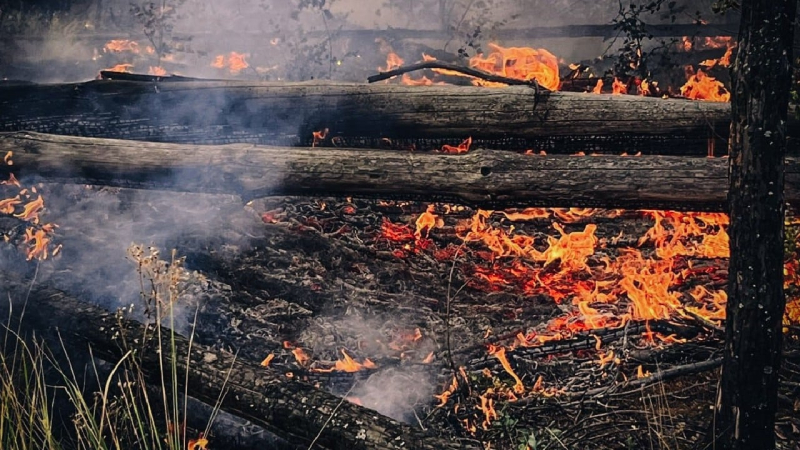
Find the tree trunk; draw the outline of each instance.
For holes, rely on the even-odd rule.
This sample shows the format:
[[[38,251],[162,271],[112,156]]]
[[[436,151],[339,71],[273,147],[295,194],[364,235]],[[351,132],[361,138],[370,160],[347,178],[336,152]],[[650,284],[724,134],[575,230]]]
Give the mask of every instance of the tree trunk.
[[[303,382],[292,380],[282,371],[237,359],[235,355],[206,347],[179,335],[174,335],[175,352],[164,351],[164,367],[171,367],[173,357],[178,370],[177,387],[181,392],[186,388],[189,395],[209,405],[220,403],[220,409],[247,420],[303,448],[315,441],[315,448],[330,449],[393,449],[400,450],[477,449],[479,445],[469,440],[437,436],[386,417],[372,410],[353,404]],[[160,341],[153,325],[146,326],[72,297],[58,290],[40,286],[29,292],[31,308],[13,308],[18,321],[24,313],[24,325],[46,335],[56,333],[56,346],[61,337],[76,348],[90,346],[94,355],[113,363],[119,361],[130,350],[135,350],[146,379],[156,385],[161,384],[160,355],[159,348],[170,349],[172,345],[170,331],[162,327]],[[5,288],[10,287],[5,278],[1,277]]]
[[[216,146],[185,145],[21,133],[0,134],[0,156],[12,151],[13,166],[0,166],[0,178],[13,172],[18,178],[31,177],[43,181],[95,184],[144,189],[166,189],[192,192],[237,194],[247,199],[272,195],[332,195],[395,199],[453,202],[492,209],[525,206],[628,208],[655,208],[723,211],[726,197],[727,161],[722,159],[650,156],[553,156],[525,155],[507,151],[473,150],[461,155],[365,149],[257,147],[247,144]],[[789,163],[787,199],[800,203],[800,160],[791,159]]]
[[[406,139],[421,149],[441,146],[443,139],[454,145],[471,136],[477,144],[495,148],[510,147],[564,153],[603,150],[613,153],[655,152],[705,155],[709,136],[728,134],[729,105],[722,103],[629,96],[558,92],[537,94],[531,87],[488,88],[468,86],[408,86],[388,84],[349,84],[323,81],[294,83],[215,81],[151,82],[100,80],[77,84],[19,86],[0,89],[0,131],[31,131],[84,136],[169,142],[217,144],[239,142],[281,145],[312,144],[312,132],[329,128],[325,142],[336,141],[340,146],[379,147],[387,140]]]
[[[739,52],[733,69],[732,84],[732,117],[730,147],[730,209],[731,223],[729,230],[731,248],[724,361],[721,392],[717,403],[716,436],[719,449],[773,449],[775,445],[774,430],[782,339],[781,324],[785,303],[783,288],[784,204],[784,157],[786,149],[786,125],[791,76],[793,32],[796,2],[785,0],[744,0],[742,4],[742,20],[739,39]]]

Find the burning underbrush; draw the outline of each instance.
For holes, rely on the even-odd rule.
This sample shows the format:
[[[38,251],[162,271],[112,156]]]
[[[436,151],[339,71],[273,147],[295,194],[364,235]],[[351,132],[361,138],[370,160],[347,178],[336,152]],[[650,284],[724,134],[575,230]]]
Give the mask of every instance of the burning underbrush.
[[[158,245],[186,256],[186,266],[205,274],[202,285],[187,287],[183,307],[199,307],[195,341],[220,349],[236,350],[240,358],[258,363],[289,381],[307,382],[399,420],[482,440],[497,448],[560,440],[569,445],[615,432],[607,447],[647,445],[661,438],[684,445],[703,436],[715,390],[713,369],[719,365],[727,278],[727,216],[720,214],[614,210],[533,208],[501,211],[474,210],[463,206],[346,199],[272,198],[253,202],[243,209],[231,198],[137,193],[108,189],[69,188],[41,186],[65,250],[42,268],[38,279],[87,296],[89,274],[107,271],[117,246],[124,266],[125,239],[159,235],[157,230],[175,230],[158,238]],[[795,223],[787,240],[786,381],[798,382],[796,351],[800,308]],[[780,422],[788,434],[797,423],[785,417]],[[95,300],[104,303],[113,293],[106,287]],[[797,407],[788,400],[787,412]],[[785,400],[797,397],[785,391]]]
[[[244,321],[235,320],[242,334],[258,332],[262,347],[237,336],[234,345],[270,369],[281,371],[289,378],[311,382],[357,403],[424,427],[447,427],[505,448],[528,438],[514,433],[545,426],[571,433],[597,433],[583,428],[625,416],[618,430],[628,433],[610,448],[630,438],[642,445],[648,442],[641,414],[613,416],[591,412],[585,422],[570,424],[531,418],[527,413],[561,408],[580,416],[582,405],[630,401],[631,396],[675,402],[675,425],[665,425],[683,445],[703,435],[702,422],[710,417],[685,398],[712,400],[713,376],[698,374],[720,366],[727,272],[727,218],[724,214],[576,209],[473,210],[462,206],[327,199],[310,202],[285,199],[250,205],[259,210],[270,238],[228,275],[240,281],[249,298],[271,296],[273,300],[248,307]],[[800,300],[794,287],[797,263],[793,249],[786,263],[788,303],[785,320],[787,337],[795,346]],[[684,374],[694,374],[690,382],[672,379]],[[580,437],[558,437],[580,443]]]

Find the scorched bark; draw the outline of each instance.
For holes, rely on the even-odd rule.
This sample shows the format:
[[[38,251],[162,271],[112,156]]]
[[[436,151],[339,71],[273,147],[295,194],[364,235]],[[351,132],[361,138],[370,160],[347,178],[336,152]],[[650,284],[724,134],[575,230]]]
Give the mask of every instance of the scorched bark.
[[[0,88],[0,131],[31,131],[96,137],[191,143],[311,143],[312,132],[328,128],[333,136],[344,138],[463,139],[470,137],[476,140],[540,139],[549,136],[611,137],[652,136],[692,137],[704,146],[705,140],[716,132],[725,135],[729,116],[728,104],[631,96],[595,95],[565,92],[544,92],[539,95],[530,87],[489,88],[466,86],[406,86],[390,84],[350,84],[320,81],[291,83],[280,82],[205,81],[160,82],[98,80],[77,84],[37,85]],[[620,148],[623,141],[613,141],[614,152],[635,151],[631,148]],[[663,147],[665,151],[676,151],[674,142]]]
[[[17,177],[30,176],[44,181],[94,184],[143,189],[167,189],[196,192],[238,194],[247,199],[272,195],[335,195],[435,201],[450,201],[486,208],[529,206],[631,208],[658,208],[692,210],[722,210],[726,199],[727,159],[645,156],[551,156],[525,155],[506,151],[474,150],[462,155],[364,149],[268,147],[239,144],[217,146],[185,145],[21,133],[0,133],[0,154],[12,151],[14,166],[0,166],[0,174],[15,173]],[[787,201],[800,201],[800,162],[791,158],[787,163]]]

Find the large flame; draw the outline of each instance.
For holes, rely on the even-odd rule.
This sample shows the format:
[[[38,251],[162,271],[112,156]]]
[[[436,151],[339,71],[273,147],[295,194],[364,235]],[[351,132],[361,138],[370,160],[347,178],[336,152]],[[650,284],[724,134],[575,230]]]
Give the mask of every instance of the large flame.
[[[725,88],[723,84],[714,78],[709,76],[700,68],[695,72],[690,65],[687,69],[687,81],[680,89],[681,93],[684,97],[695,100],[702,100],[720,102],[726,102],[730,101],[730,92]]]
[[[536,49],[528,47],[505,47],[491,43],[487,45],[492,51],[487,55],[478,55],[470,59],[470,66],[487,72],[511,78],[529,81],[535,79],[541,86],[554,91],[559,89],[560,83],[558,61],[557,57],[545,49]],[[502,86],[505,84],[487,82],[483,80],[474,80],[472,84],[488,86]]]

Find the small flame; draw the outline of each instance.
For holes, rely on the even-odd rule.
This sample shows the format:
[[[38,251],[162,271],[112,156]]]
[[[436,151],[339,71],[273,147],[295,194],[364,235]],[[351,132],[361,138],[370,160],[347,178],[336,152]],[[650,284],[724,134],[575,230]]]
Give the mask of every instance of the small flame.
[[[601,94],[602,92],[603,84],[604,84],[602,79],[598,79],[596,84],[592,91],[592,93],[597,94]]]
[[[616,95],[627,94],[627,85],[623,83],[617,78],[615,76],[612,86],[612,94]]]
[[[230,74],[235,75],[239,74],[243,70],[250,67],[246,59],[250,55],[233,51],[228,54],[227,59],[225,55],[217,55],[210,66],[219,69],[223,69],[227,68]]]
[[[468,152],[472,143],[472,139],[473,138],[469,137],[457,146],[453,146],[445,144],[442,147],[441,152],[449,154],[462,154]]]
[[[167,71],[163,68],[159,66],[150,66],[148,72],[149,75],[160,76],[167,76]]]
[[[271,353],[260,363],[261,366],[268,367],[273,359],[274,359],[275,354]]]
[[[441,228],[444,224],[443,219],[434,214],[435,210],[435,205],[429,204],[425,212],[420,215],[416,220],[416,227],[415,236],[417,240],[422,239],[423,235],[427,238],[431,230],[435,228]]]
[[[129,73],[134,66],[131,64],[125,63],[121,63],[109,68],[105,69],[106,71],[117,72],[124,72]]]
[[[506,349],[504,347],[500,347],[492,345],[489,345],[488,351],[490,355],[494,356],[498,359],[505,370],[515,381],[514,392],[520,394],[524,393],[525,389],[523,384],[521,380],[512,368],[505,354]]]
[[[115,39],[107,42],[104,46],[104,51],[115,53],[128,52],[134,53],[136,54],[140,53],[139,44],[135,41],[124,39]]]
[[[326,138],[329,132],[329,128],[324,128],[324,129],[317,131],[313,131],[312,134],[312,147],[316,147],[320,143]]]

